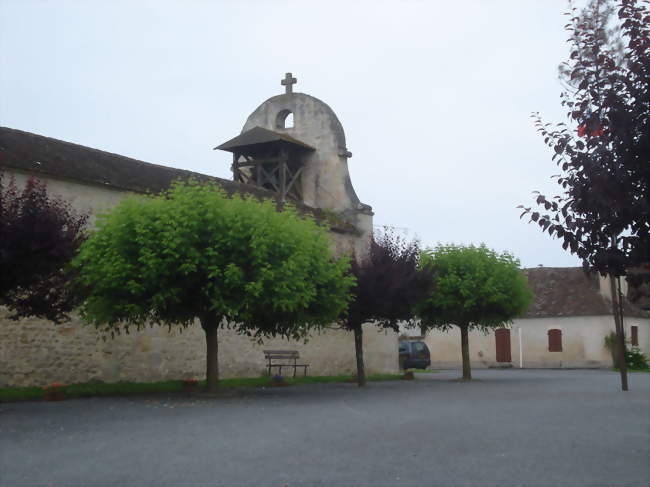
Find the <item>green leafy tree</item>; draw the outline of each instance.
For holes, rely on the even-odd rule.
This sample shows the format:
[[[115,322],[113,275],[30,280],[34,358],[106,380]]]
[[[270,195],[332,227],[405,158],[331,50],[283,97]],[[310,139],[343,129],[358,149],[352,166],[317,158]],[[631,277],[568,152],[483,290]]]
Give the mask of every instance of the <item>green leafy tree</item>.
[[[129,328],[155,324],[188,327],[198,319],[206,335],[208,390],[215,391],[218,383],[218,329],[227,326],[242,334],[260,339],[275,336],[297,339],[304,338],[310,329],[333,322],[347,305],[353,278],[348,276],[349,260],[333,258],[327,231],[310,219],[301,217],[290,207],[279,213],[272,202],[259,202],[249,198],[227,198],[215,185],[192,183],[176,184],[165,194],[154,197],[132,197],[123,201],[109,213],[99,217],[97,230],[82,246],[74,264],[79,272],[79,287],[85,298],[81,311],[84,319],[113,334]]]
[[[526,311],[532,299],[532,292],[528,287],[526,278],[519,268],[519,261],[507,252],[500,254],[482,245],[478,247],[472,246],[440,245],[432,250],[425,251],[421,258],[421,266],[433,272],[433,291],[417,305],[416,311],[422,322],[423,330],[436,329],[447,331],[453,326],[457,326],[461,332],[461,344],[464,380],[471,380],[471,370],[469,352],[469,330],[479,330],[485,332],[506,325]]]

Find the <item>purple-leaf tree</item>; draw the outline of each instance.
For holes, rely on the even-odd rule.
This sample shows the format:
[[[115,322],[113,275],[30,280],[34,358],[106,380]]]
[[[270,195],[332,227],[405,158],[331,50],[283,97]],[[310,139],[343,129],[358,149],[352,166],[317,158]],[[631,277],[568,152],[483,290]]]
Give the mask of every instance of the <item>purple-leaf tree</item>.
[[[389,230],[374,236],[371,242],[368,254],[364,259],[353,259],[351,271],[357,281],[351,292],[352,299],[343,318],[343,327],[354,332],[358,386],[363,387],[366,383],[366,378],[363,354],[363,324],[369,322],[383,329],[391,329],[398,332],[400,322],[408,322],[413,319],[414,305],[430,291],[432,280],[431,270],[418,270],[420,250],[418,240],[406,241]]]
[[[69,286],[72,272],[67,265],[75,254],[85,236],[84,230],[88,216],[75,212],[69,204],[60,199],[49,196],[45,184],[34,177],[29,177],[23,189],[18,189],[12,177],[8,179],[0,171],[0,304],[9,308],[13,319],[29,316],[42,317],[58,323],[66,319],[75,304],[74,295]]]
[[[650,57],[650,10],[638,0],[591,0],[582,11],[572,7],[568,13],[570,20],[566,27],[570,35],[571,52],[561,71],[563,77],[569,76],[567,88],[562,94],[562,106],[566,107],[568,122],[554,125],[544,123],[538,114],[533,115],[537,129],[554,153],[552,158],[562,171],[555,178],[561,189],[560,194],[552,197],[537,193],[536,200],[537,208],[523,207],[522,217],[526,215],[546,233],[561,240],[563,248],[582,259],[584,267],[611,277],[612,300],[619,345],[622,351],[624,344],[617,292],[614,288],[615,278],[625,275],[627,269],[650,261]],[[612,30],[610,21],[612,6],[617,13],[618,29]],[[625,363],[621,361],[622,388],[627,391]],[[620,39],[611,37],[617,31]]]

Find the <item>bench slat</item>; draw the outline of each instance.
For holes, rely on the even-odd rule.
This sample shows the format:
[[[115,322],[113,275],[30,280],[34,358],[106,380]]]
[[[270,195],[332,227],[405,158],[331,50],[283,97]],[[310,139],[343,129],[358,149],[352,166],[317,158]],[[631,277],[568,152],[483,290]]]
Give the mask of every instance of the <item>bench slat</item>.
[[[299,358],[299,352],[294,350],[263,350],[266,360],[268,361],[267,365],[269,377],[271,375],[271,371],[274,367],[278,368],[280,375],[283,367],[293,367],[293,376],[296,377],[296,370],[298,367],[302,367],[304,371],[304,375],[306,375],[309,364],[298,364],[297,361]],[[288,363],[274,363],[273,360],[293,361]]]
[[[284,353],[266,353],[265,351],[265,358],[270,359],[290,359],[294,360],[299,358],[299,354],[297,353],[292,354]]]

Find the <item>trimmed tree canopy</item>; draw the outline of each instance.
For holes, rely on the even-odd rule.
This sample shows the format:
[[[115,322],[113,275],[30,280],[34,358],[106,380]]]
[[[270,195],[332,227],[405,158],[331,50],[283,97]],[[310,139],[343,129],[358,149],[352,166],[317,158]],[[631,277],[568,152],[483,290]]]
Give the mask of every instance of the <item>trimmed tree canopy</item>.
[[[66,267],[85,237],[84,231],[88,216],[76,213],[67,202],[48,195],[46,185],[34,177],[29,178],[24,188],[19,191],[12,179],[3,185],[3,177],[0,171],[0,304],[8,307],[13,313],[11,317],[15,319],[27,316],[36,316],[59,322],[66,319],[74,304],[74,296],[67,285],[72,275]]]
[[[435,291],[419,304],[418,313],[425,326],[434,326],[440,328],[448,328],[450,324],[465,325],[482,330],[503,325],[525,312],[532,298],[532,293],[528,287],[526,278],[519,268],[519,261],[507,252],[500,254],[482,245],[478,247],[472,246],[441,245],[433,249],[425,252],[422,257],[423,268],[432,268],[435,274]]]
[[[423,329],[434,328],[448,330],[453,324],[461,328],[463,360],[463,376],[467,379],[471,378],[467,332],[472,329],[484,331],[506,325],[526,311],[532,299],[532,293],[527,284],[527,280],[519,268],[519,261],[507,252],[500,254],[482,245],[479,247],[471,246],[441,245],[422,254],[422,266],[432,270],[434,274],[433,292],[420,302],[417,308],[417,314],[421,318]]]
[[[242,333],[259,338],[278,335],[293,338],[304,337],[310,327],[332,323],[347,305],[352,278],[347,275],[349,260],[333,258],[327,232],[311,220],[300,217],[292,208],[278,213],[273,203],[237,197],[227,198],[215,185],[192,183],[177,184],[166,194],[155,197],[133,197],[125,200],[98,221],[97,232],[84,243],[75,264],[80,273],[79,283],[86,298],[81,310],[85,319],[112,332],[122,327],[152,324],[188,326],[199,319],[208,339],[208,383],[215,387],[218,375],[216,360],[216,329],[227,324]]]

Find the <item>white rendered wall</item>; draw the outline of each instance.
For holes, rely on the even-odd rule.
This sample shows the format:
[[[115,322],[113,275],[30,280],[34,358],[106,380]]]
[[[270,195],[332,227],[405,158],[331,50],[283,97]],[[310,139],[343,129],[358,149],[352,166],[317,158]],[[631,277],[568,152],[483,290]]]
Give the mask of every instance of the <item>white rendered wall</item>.
[[[510,328],[512,366],[520,367],[520,350],[524,368],[605,368],[612,367],[612,360],[610,352],[604,348],[604,339],[614,328],[613,318],[609,316],[574,317],[525,319],[516,319]],[[457,327],[453,327],[449,332],[431,331],[424,338],[431,352],[432,368],[457,368],[461,366],[460,333]],[[476,368],[494,367],[508,365],[496,362],[496,344],[494,331],[486,335],[479,332],[471,332],[469,339],[471,365]],[[639,346],[645,354],[650,356],[650,318],[625,318],[626,337],[630,338],[632,325],[638,326]],[[548,352],[548,329],[562,329],[562,352]],[[519,335],[521,329],[522,347],[519,346]]]
[[[47,177],[40,175],[37,178],[47,184],[47,190],[49,195],[59,197],[69,203],[75,210],[89,215],[89,225],[94,225],[97,214],[110,209],[125,197],[134,193],[119,190],[112,187],[102,187],[98,185],[89,185],[76,182]],[[9,177],[13,176],[17,186],[22,189],[29,176],[22,172],[3,169],[4,173]]]

